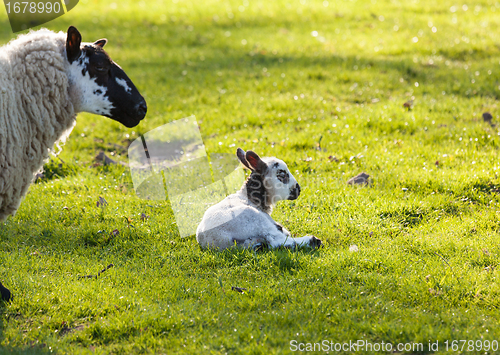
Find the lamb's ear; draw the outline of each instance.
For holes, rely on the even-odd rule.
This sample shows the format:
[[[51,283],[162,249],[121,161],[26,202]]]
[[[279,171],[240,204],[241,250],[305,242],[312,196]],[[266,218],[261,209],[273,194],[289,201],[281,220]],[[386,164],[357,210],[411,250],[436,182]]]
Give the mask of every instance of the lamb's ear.
[[[242,148],[238,148],[236,153],[239,160],[245,167],[251,170],[253,170],[248,163],[245,157],[245,153]]]
[[[66,49],[67,57],[70,64],[80,56],[81,52],[80,46],[82,38],[79,32],[75,27],[71,26],[68,29],[67,36],[66,45]]]
[[[102,48],[103,47],[107,44],[107,39],[103,38],[105,39],[100,39],[95,42],[94,41],[94,45],[98,46]]]
[[[261,175],[265,173],[267,169],[267,165],[255,152],[251,151],[247,151],[245,156],[247,161],[252,168],[252,170],[254,170],[260,174],[262,174]]]

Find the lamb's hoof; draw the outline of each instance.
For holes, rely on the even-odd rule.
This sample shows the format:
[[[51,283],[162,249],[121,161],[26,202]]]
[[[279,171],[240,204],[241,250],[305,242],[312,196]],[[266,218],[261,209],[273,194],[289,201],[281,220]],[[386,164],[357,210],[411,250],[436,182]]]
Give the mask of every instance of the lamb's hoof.
[[[5,301],[9,301],[11,298],[11,292],[0,283],[0,299]]]
[[[323,244],[321,240],[313,236],[312,235],[309,242],[309,246],[313,248],[319,248],[323,246]]]

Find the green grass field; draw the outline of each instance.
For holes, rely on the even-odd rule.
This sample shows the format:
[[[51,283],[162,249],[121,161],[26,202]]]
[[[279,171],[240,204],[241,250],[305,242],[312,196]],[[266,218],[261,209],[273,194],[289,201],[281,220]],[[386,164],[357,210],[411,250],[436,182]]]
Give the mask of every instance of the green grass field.
[[[14,301],[0,305],[0,353],[106,353],[277,354],[294,352],[291,343],[350,342],[392,343],[394,354],[434,353],[427,344],[439,341],[440,351],[446,353],[492,353],[493,341],[500,341],[499,308],[500,192],[500,108],[497,101],[500,93],[500,3],[480,0],[468,5],[447,0],[295,1],[82,1],[68,14],[44,26],[57,31],[76,25],[86,42],[108,37],[107,51],[126,71],[148,102],[148,116],[132,130],[103,117],[80,113],[76,126],[61,154],[46,165],[45,178],[32,185],[17,215],[0,224],[0,279],[15,295]],[[96,166],[94,156],[101,151],[117,161],[127,162],[127,147],[136,137],[166,123],[195,114],[208,151],[234,154],[237,147],[285,160],[303,189],[299,200],[281,202],[272,215],[296,236],[312,234],[324,241],[322,250],[266,251],[231,250],[223,252],[201,250],[194,237],[180,238],[169,201],[147,201],[136,197],[129,169],[121,165]],[[345,181],[363,171],[371,175],[369,186],[348,186]],[[13,37],[5,12],[1,10],[0,39],[3,44]],[[396,343],[423,343],[423,348],[396,350]],[[95,279],[82,279],[78,276],[96,274],[111,263],[115,265]],[[493,126],[483,121],[482,112],[493,114]],[[451,349],[452,340],[480,342],[463,344]],[[108,201],[106,208],[95,207],[100,196]],[[248,289],[242,294],[231,290],[232,285]],[[413,100],[409,110],[402,105]],[[141,213],[151,216],[143,222]],[[348,250],[355,243],[358,252]]]

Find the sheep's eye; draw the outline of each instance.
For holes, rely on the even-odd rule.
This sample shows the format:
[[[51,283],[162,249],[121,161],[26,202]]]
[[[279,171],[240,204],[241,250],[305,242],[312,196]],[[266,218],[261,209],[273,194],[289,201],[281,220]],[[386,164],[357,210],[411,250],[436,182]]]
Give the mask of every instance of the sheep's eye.
[[[94,67],[96,71],[100,73],[104,73],[107,72],[108,68],[106,66],[102,65],[97,65]]]

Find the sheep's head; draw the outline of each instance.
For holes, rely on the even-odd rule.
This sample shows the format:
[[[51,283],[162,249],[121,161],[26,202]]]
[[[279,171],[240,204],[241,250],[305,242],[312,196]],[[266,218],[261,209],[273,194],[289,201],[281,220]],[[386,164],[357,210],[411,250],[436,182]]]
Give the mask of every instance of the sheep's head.
[[[82,43],[80,34],[75,27],[69,26],[66,43],[66,53],[69,64],[70,94],[77,112],[88,112],[105,116],[115,120],[130,128],[136,126],[145,117],[147,109],[146,102],[134,85],[119,65],[114,62],[103,49],[108,40],[102,39],[92,43]]]
[[[251,151],[244,152],[241,148],[238,148],[237,153],[238,158],[243,165],[252,171],[250,178],[246,182],[247,193],[250,200],[265,211],[270,210],[279,200],[292,200],[297,199],[300,193],[300,187],[293,175],[289,171],[287,166],[282,160],[275,158],[265,158],[261,159],[255,152]]]

